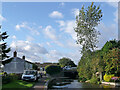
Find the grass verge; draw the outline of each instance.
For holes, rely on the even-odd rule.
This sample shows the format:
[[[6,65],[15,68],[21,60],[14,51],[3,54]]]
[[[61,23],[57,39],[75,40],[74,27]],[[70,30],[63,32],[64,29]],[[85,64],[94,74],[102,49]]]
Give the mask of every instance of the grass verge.
[[[2,85],[2,89],[7,88],[30,88],[36,83],[34,82],[28,82],[20,80],[16,80],[11,82],[10,83]]]

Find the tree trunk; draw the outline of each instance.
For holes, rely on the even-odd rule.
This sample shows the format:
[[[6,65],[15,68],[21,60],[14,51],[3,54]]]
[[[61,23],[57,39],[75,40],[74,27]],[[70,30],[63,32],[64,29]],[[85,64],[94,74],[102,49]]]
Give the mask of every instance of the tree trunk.
[[[100,81],[102,81],[102,72],[100,72]]]

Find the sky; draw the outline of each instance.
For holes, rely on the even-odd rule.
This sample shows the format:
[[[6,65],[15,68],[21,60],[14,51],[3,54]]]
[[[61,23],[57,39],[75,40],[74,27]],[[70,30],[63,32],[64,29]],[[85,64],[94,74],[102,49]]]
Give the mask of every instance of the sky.
[[[85,8],[87,8],[92,3],[90,2],[3,2],[2,5],[2,14],[0,11],[0,18],[2,22],[2,31],[7,31],[9,37],[6,41],[8,46],[11,47],[11,52],[8,54],[12,57],[15,50],[18,52],[18,57],[22,57],[24,55],[26,56],[26,60],[34,62],[41,62],[39,63],[48,62],[58,62],[59,58],[65,57],[69,58],[75,62],[77,65],[79,61],[81,56],[80,52],[81,48],[81,45],[76,44],[76,40],[77,40],[76,34],[74,30],[75,24],[75,18],[79,13],[79,11],[84,4]],[[103,16],[100,24],[95,28],[100,31],[101,34],[99,38],[98,49],[100,49],[105,43],[107,41],[115,39],[118,39],[118,6],[117,2],[95,2],[94,5],[98,6],[100,5],[101,10],[102,8]]]

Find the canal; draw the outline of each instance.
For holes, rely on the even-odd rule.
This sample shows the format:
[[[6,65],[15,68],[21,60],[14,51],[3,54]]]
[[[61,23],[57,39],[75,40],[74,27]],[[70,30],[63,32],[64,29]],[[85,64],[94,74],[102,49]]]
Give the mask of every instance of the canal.
[[[120,89],[120,87],[116,87],[108,85],[104,85],[92,84],[88,83],[78,82],[78,80],[72,79],[58,79],[54,80],[54,82],[51,87],[53,89],[65,89],[69,88],[67,89],[72,88],[116,88]]]

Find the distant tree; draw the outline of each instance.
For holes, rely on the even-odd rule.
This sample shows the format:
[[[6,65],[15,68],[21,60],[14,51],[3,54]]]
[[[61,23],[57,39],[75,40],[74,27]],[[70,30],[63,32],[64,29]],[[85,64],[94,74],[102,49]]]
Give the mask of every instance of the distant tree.
[[[7,58],[9,58],[9,56],[7,54],[10,52],[10,48],[7,47],[7,43],[3,41],[8,38],[7,32],[6,32],[1,33],[0,31],[0,42],[1,40],[0,47],[0,54],[1,60],[3,60]],[[0,28],[1,30],[1,25]]]
[[[33,62],[32,67],[34,70],[38,70],[38,66],[34,63]]]
[[[98,46],[96,45],[98,41],[97,39],[99,34],[100,36],[100,32],[96,30],[96,26],[98,26],[98,24],[99,24],[102,17],[102,12],[99,6],[97,8],[94,4],[93,6],[93,1],[90,7],[89,5],[87,9],[84,8],[84,5],[79,12],[79,14],[80,15],[76,16],[76,27],[74,29],[77,34],[77,44],[78,44],[82,45],[82,49],[81,53],[84,53],[90,49],[94,51],[94,49]]]
[[[73,61],[69,58],[68,58],[62,57],[64,58],[59,59],[59,65],[62,67],[68,66],[75,67],[76,66]]]

